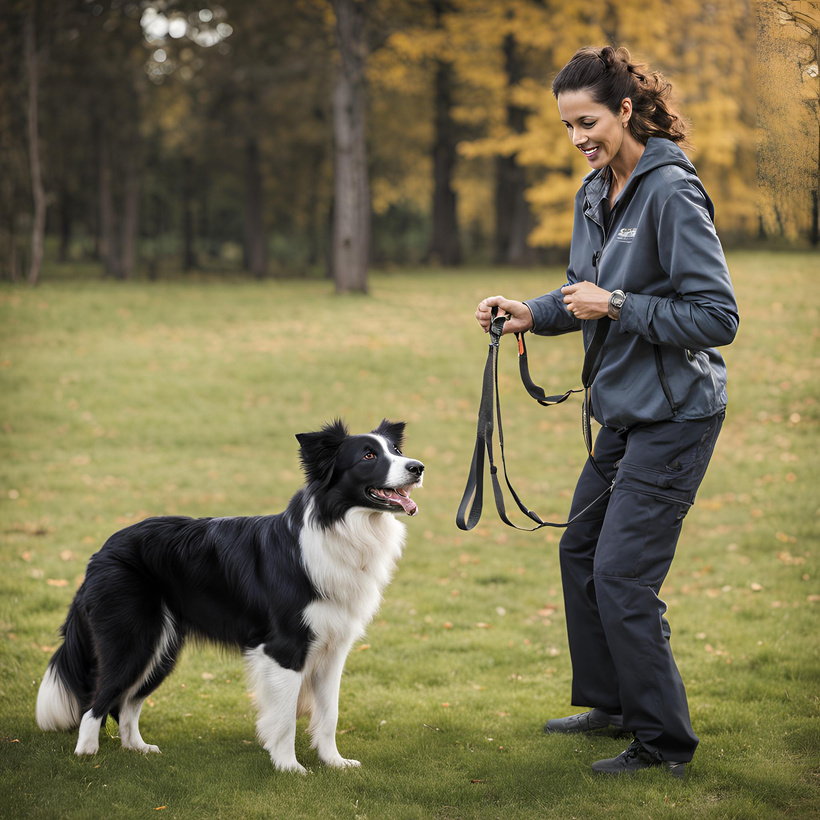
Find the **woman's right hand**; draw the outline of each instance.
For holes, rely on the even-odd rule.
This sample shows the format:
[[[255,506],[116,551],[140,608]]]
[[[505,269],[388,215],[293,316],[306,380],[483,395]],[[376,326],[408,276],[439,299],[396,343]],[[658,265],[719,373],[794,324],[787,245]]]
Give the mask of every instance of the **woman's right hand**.
[[[497,307],[500,315],[506,314],[511,317],[504,325],[503,334],[527,332],[533,327],[533,319],[532,314],[528,306],[521,301],[509,300],[500,295],[485,298],[479,304],[475,313],[475,317],[485,332],[488,332],[492,321],[492,307]]]

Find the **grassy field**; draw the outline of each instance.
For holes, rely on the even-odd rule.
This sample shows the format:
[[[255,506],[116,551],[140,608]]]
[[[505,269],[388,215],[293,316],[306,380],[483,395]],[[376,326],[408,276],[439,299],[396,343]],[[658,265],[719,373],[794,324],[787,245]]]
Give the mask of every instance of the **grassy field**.
[[[730,369],[730,411],[713,463],[685,525],[677,559],[664,588],[678,658],[701,746],[684,784],[655,771],[622,781],[592,779],[589,763],[621,752],[627,741],[604,737],[544,737],[545,719],[570,714],[568,661],[555,532],[519,533],[504,527],[488,509],[477,530],[464,535],[453,524],[472,449],[486,341],[471,318],[475,303],[489,293],[528,297],[561,284],[562,271],[411,271],[374,275],[370,297],[335,297],[328,282],[221,280],[118,284],[72,275],[32,289],[2,285],[0,293],[0,816],[28,818],[490,818],[810,818],[820,816],[820,546],[818,542],[818,256],[752,253],[729,259],[743,314],[740,335],[726,353]],[[362,433],[385,417],[408,421],[407,453],[428,465],[417,518],[408,521],[407,552],[377,618],[349,658],[342,685],[339,747],[343,755],[362,760],[362,769],[341,772],[320,767],[300,722],[296,754],[311,771],[308,777],[277,774],[256,739],[239,655],[193,646],[143,710],[142,735],[164,751],[148,757],[121,750],[111,723],[95,758],[75,758],[76,734],[43,734],[33,720],[35,693],[87,559],[115,529],[155,514],[226,515],[278,512],[301,483],[294,435],[338,416]],[[515,488],[543,516],[563,517],[584,455],[577,398],[554,409],[539,408],[519,387],[513,342],[500,350],[509,467]],[[552,393],[577,385],[582,360],[578,337],[530,342],[532,375]]]

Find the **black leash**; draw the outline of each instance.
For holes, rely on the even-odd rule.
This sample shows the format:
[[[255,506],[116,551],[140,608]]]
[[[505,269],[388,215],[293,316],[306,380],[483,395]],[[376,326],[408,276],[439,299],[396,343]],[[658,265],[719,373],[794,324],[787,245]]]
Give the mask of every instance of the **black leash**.
[[[607,484],[606,489],[590,504],[566,522],[558,523],[545,521],[522,502],[511,484],[507,473],[498,385],[498,352],[504,326],[509,316],[497,316],[497,308],[493,308],[491,325],[489,329],[490,339],[489,350],[484,372],[475,446],[466,487],[456,517],[457,526],[463,530],[472,530],[480,519],[483,506],[483,483],[485,451],[489,465],[496,507],[500,518],[507,525],[521,530],[532,531],[545,527],[563,528],[575,522],[612,489],[612,484],[595,462],[593,452],[589,390],[601,364],[603,346],[612,322],[606,317],[598,320],[592,342],[586,352],[582,375],[583,388],[568,391],[560,395],[546,395],[544,390],[533,382],[530,376],[524,334],[516,333],[519,352],[519,369],[522,381],[529,395],[543,406],[550,406],[564,402],[572,393],[584,392],[582,419],[584,439],[592,465]],[[518,507],[536,525],[531,528],[516,526],[507,516],[503,494],[493,456],[492,440],[494,427],[494,397],[499,445],[506,484]]]

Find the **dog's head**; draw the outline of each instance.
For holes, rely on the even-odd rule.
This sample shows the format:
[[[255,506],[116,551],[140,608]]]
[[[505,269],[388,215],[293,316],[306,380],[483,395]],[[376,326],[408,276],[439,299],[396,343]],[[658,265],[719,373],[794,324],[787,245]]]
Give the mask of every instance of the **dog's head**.
[[[342,421],[337,420],[324,426],[320,431],[296,435],[300,448],[300,456],[310,491],[320,509],[320,516],[325,522],[338,520],[350,509],[357,507],[379,512],[415,515],[418,511],[417,505],[410,497],[411,489],[422,485],[424,465],[419,461],[405,457],[401,451],[405,426],[403,422],[394,423],[384,419],[378,427],[368,434],[350,435]]]

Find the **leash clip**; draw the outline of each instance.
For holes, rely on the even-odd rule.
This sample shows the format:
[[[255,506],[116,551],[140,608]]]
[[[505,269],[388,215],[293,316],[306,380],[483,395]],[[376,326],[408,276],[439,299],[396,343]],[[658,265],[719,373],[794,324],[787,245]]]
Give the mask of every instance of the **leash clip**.
[[[512,317],[508,314],[498,316],[498,310],[497,306],[493,306],[491,310],[492,319],[489,330],[491,340],[490,345],[498,348],[504,327],[507,321]]]

